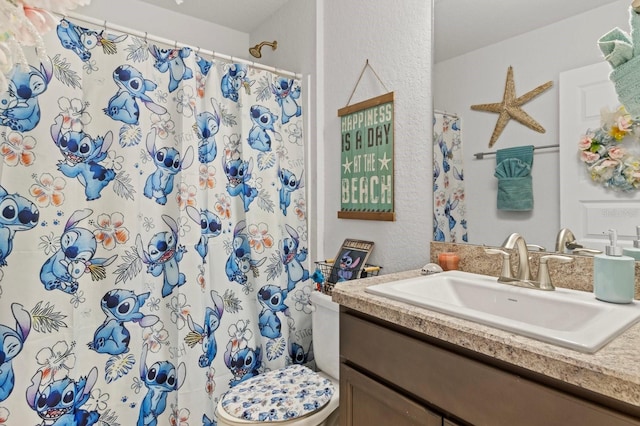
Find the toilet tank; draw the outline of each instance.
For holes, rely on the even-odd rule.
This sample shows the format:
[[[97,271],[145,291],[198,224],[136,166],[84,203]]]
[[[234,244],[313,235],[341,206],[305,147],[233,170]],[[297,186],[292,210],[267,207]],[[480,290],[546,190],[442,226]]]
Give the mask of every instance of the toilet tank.
[[[322,293],[318,291],[313,291],[311,295],[311,302],[313,306],[312,317],[313,352],[317,368],[335,379],[339,379],[339,305],[331,300],[331,296]]]

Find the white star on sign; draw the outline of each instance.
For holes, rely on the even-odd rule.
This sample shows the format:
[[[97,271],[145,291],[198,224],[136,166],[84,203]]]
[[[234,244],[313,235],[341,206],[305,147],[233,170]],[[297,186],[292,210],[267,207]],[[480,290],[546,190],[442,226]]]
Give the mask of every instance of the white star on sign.
[[[389,169],[388,163],[392,160],[389,158],[387,158],[386,153],[386,151],[383,156],[383,158],[379,158],[378,161],[380,161],[380,170],[385,169],[385,167],[388,171]]]
[[[345,168],[344,169],[343,173],[351,173],[351,165],[354,163],[350,161],[348,157],[345,161],[346,162],[341,165]]]

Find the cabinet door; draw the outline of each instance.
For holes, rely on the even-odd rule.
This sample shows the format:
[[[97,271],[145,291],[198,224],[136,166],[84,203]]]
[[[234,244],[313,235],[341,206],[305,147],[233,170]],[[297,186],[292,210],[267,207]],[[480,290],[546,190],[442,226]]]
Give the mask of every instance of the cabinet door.
[[[382,425],[405,426],[442,426],[442,418],[414,401],[345,365],[340,364],[340,426],[363,426]]]

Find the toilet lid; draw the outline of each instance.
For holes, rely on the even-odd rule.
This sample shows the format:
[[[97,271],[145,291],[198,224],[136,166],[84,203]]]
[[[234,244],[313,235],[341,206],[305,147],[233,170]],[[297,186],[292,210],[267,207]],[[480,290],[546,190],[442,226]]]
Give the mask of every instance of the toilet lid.
[[[307,415],[320,409],[329,402],[334,392],[332,382],[306,367],[295,363],[286,367],[259,375],[238,384],[222,396],[222,406],[227,413],[236,418],[249,421],[268,422],[276,422],[288,420]]]

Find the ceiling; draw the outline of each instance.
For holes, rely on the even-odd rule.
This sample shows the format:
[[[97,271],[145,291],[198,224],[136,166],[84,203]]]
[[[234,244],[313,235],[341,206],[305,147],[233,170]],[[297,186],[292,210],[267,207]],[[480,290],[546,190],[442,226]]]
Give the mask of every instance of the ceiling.
[[[434,59],[436,63],[495,43],[565,19],[575,15],[619,0],[435,0],[435,52]]]
[[[263,22],[279,9],[286,4],[288,0],[183,0],[182,4],[178,5],[175,0],[140,0],[147,3],[197,18],[246,33],[251,33]],[[300,0],[290,0],[293,1],[302,1]]]
[[[544,26],[557,22],[575,15],[619,0],[435,0],[435,52],[434,61],[439,62],[532,30]],[[141,0],[148,3],[211,22],[249,34],[268,18],[289,1],[308,1],[306,0],[214,0],[185,0],[178,6],[175,0]]]

